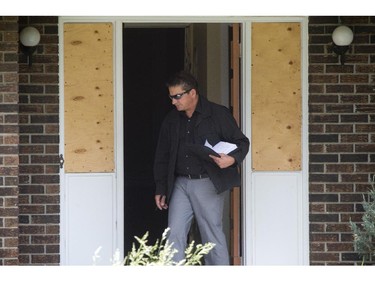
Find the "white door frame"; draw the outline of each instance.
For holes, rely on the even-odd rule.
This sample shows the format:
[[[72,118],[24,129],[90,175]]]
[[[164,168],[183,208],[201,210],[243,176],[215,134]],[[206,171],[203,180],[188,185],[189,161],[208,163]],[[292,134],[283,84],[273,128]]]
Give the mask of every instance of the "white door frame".
[[[308,187],[308,17],[254,17],[243,22],[242,35],[243,40],[242,53],[242,86],[243,92],[242,109],[243,114],[242,121],[244,131],[247,136],[251,136],[251,54],[251,24],[254,22],[301,22],[301,79],[302,83],[301,87],[302,103],[302,149],[301,153],[302,157],[302,169],[299,174],[301,188],[298,192],[298,224],[299,228],[298,233],[298,265],[309,265],[309,210]],[[252,158],[250,153],[244,160],[243,169],[242,210],[244,215],[242,223],[243,227],[243,239],[242,243],[243,253],[243,265],[257,265],[256,256],[256,231],[255,213],[256,215],[255,203],[254,174],[251,168]],[[274,174],[289,176],[291,173],[286,172],[275,172]],[[259,174],[271,174],[268,172],[256,172]]]
[[[123,72],[122,57],[122,29],[124,23],[143,23],[154,24],[161,23],[165,24],[170,23],[176,24],[195,23],[242,23],[242,36],[241,53],[242,71],[241,76],[243,97],[242,98],[242,117],[243,131],[247,136],[251,136],[251,103],[250,99],[251,87],[251,23],[260,21],[267,22],[301,22],[302,54],[302,106],[303,110],[302,131],[302,152],[303,158],[302,169],[302,189],[299,195],[299,207],[300,213],[299,217],[301,228],[299,235],[301,239],[299,243],[300,255],[299,264],[309,265],[308,194],[308,84],[307,78],[308,69],[308,24],[307,17],[251,17],[215,16],[207,17],[197,16],[163,17],[159,16],[139,17],[91,17],[59,17],[59,39],[60,113],[60,153],[64,154],[64,120],[63,115],[64,104],[63,25],[69,22],[83,23],[96,22],[112,22],[114,29],[114,64],[115,130],[115,175],[116,203],[114,210],[117,221],[115,226],[114,249],[120,249],[123,258],[124,216],[124,195],[123,154],[124,150],[123,127],[123,96],[122,76]],[[254,213],[254,191],[252,187],[251,155],[248,155],[243,164],[242,211],[243,215],[242,228],[243,265],[254,265],[254,231],[255,227],[252,223],[252,217]],[[61,264],[66,264],[66,234],[67,228],[65,195],[66,195],[64,170],[61,169],[60,177],[61,185],[61,213],[60,244]]]
[[[123,190],[124,182],[123,167],[124,163],[123,154],[124,150],[123,137],[123,110],[122,61],[122,23],[112,17],[59,17],[59,76],[60,120],[60,154],[64,154],[64,58],[64,32],[63,28],[65,23],[85,23],[108,22],[113,23],[113,71],[114,75],[113,79],[114,103],[114,153],[115,169],[113,173],[108,173],[109,176],[113,178],[113,188],[112,201],[114,205],[112,209],[113,216],[115,220],[112,227],[113,227],[112,247],[111,251],[114,253],[116,249],[124,249],[124,188]],[[67,221],[68,215],[67,200],[68,190],[66,189],[67,179],[64,169],[60,169],[60,199],[61,203],[60,224],[60,264],[63,265],[69,264],[68,255],[67,235],[69,226]],[[90,174],[94,176],[98,176],[101,174]],[[73,173],[69,175],[75,176]],[[123,250],[121,254],[123,258]]]

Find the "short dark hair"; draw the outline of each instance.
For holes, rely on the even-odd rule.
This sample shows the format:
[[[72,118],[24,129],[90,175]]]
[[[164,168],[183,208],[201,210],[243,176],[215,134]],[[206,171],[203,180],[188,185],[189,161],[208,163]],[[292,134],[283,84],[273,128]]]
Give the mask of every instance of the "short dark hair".
[[[166,83],[166,85],[169,89],[169,87],[182,86],[183,90],[187,90],[194,89],[198,92],[198,83],[195,77],[189,73],[185,71],[179,71],[171,76]]]

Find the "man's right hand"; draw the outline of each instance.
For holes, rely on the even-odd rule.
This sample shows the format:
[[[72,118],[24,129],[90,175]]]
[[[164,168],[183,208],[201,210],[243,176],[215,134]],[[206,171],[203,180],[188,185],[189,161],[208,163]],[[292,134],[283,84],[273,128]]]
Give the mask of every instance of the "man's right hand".
[[[167,209],[168,207],[169,206],[165,203],[166,197],[165,195],[155,195],[155,201],[156,205],[159,210]]]

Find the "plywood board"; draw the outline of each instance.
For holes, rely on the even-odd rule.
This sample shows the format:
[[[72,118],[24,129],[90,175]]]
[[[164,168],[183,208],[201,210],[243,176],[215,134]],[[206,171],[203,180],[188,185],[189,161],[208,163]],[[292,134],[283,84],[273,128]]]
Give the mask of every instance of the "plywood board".
[[[301,127],[302,121],[301,88],[301,29],[299,23],[252,23],[251,62],[251,82],[252,142],[252,169],[258,171],[292,171],[301,170]]]
[[[70,173],[114,172],[114,119],[113,60],[113,28],[111,23],[65,23],[64,28],[64,112],[65,172]]]

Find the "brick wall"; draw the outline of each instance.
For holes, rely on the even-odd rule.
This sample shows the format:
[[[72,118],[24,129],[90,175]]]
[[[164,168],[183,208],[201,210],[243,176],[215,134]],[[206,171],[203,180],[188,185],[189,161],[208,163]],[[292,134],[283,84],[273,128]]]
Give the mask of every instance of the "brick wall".
[[[360,224],[363,210],[362,205],[363,196],[372,185],[371,175],[375,174],[375,17],[358,16],[354,17],[309,17],[309,115],[310,183],[310,264],[316,265],[355,264],[360,259],[355,253],[353,247],[352,231],[348,223],[350,219]],[[331,35],[333,31],[340,23],[349,26],[354,31],[354,40],[348,53],[345,65],[341,65],[337,57],[331,50]]]
[[[20,264],[47,264],[52,265],[59,264],[59,223],[60,219],[59,176],[58,154],[59,150],[59,129],[58,62],[58,17],[19,17],[19,24],[20,30],[27,25],[35,26],[41,33],[41,41],[36,52],[33,57],[33,65],[29,67],[26,56],[21,53],[19,59],[19,116],[20,136],[19,157],[20,161],[19,170],[19,259]]]
[[[13,265],[18,264],[18,165],[18,104],[18,65],[17,61],[18,57],[18,17],[0,17],[0,265]]]

